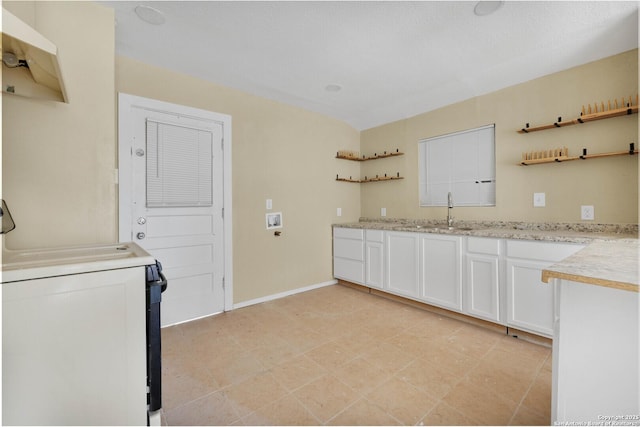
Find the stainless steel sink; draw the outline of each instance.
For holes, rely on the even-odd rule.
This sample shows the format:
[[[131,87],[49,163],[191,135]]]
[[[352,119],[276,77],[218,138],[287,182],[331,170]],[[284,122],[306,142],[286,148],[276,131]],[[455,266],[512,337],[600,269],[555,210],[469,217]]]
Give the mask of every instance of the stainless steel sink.
[[[477,230],[483,227],[476,227],[464,226],[456,227],[458,226],[448,227],[445,223],[441,226],[427,225],[405,225],[401,227],[404,229],[411,229],[428,231],[437,232],[444,232],[448,231],[452,232],[459,231],[468,231]]]

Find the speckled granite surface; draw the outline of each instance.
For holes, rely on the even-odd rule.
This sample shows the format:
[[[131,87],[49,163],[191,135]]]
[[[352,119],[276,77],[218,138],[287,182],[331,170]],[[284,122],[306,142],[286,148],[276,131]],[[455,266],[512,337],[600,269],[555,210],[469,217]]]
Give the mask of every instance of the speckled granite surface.
[[[638,239],[620,239],[613,241],[595,241],[577,253],[549,267],[543,271],[543,281],[547,281],[552,278],[558,278],[636,292],[639,291],[639,259],[640,253]]]
[[[588,244],[596,240],[638,239],[638,224],[601,224],[579,223],[535,223],[504,221],[454,221],[454,230],[449,230],[445,221],[405,219],[360,218],[360,221],[355,223],[333,224],[334,227],[387,230],[459,235],[500,238]]]

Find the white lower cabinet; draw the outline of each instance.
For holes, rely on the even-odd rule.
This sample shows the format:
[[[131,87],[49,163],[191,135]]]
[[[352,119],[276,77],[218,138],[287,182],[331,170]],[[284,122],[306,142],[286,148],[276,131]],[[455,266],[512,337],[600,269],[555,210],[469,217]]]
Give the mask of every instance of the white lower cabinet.
[[[457,311],[462,311],[462,274],[461,247],[462,237],[458,236],[431,234],[421,234],[420,239],[420,299],[435,305]]]
[[[579,244],[517,240],[482,237],[334,227],[334,277],[423,302],[485,320],[547,337],[553,337],[554,307],[554,286],[541,281],[542,270],[585,247]]]
[[[420,294],[419,289],[419,265],[420,261],[419,252],[419,233],[405,232],[386,232],[386,249],[385,253],[386,257],[385,264],[387,289],[394,293],[412,298],[419,298]]]
[[[584,245],[543,242],[521,241],[509,240],[506,244],[506,251],[507,285],[506,289],[507,305],[507,325],[529,332],[536,333],[551,338],[553,334],[554,312],[554,290],[552,285],[541,281],[542,270],[582,249]]]
[[[384,257],[385,253],[384,248],[384,231],[380,230],[365,230],[365,285],[379,289],[384,289]]]
[[[361,284],[365,284],[364,241],[364,230],[360,229],[341,228],[335,227],[333,232],[334,277],[356,283]]]
[[[500,239],[468,237],[466,244],[465,265],[466,271],[464,291],[464,311],[470,315],[497,323],[504,324],[501,305],[500,278],[500,263],[501,243]]]

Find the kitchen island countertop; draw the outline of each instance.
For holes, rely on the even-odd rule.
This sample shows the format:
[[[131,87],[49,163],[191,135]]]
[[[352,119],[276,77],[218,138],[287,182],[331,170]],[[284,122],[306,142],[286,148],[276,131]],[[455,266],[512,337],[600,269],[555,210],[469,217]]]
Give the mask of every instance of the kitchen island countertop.
[[[594,241],[585,248],[565,259],[543,270],[542,280],[548,283],[551,279],[556,278],[595,285],[635,292],[639,292],[639,243],[637,239],[620,239],[622,240]]]

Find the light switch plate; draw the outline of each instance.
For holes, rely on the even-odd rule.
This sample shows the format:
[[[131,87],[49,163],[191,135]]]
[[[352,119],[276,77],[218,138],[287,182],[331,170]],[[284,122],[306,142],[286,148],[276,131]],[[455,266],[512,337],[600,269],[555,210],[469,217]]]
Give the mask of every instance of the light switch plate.
[[[536,207],[545,207],[546,205],[546,200],[545,193],[534,193],[533,198],[533,206]]]
[[[594,220],[594,206],[590,205],[582,205],[581,208],[581,219],[584,220]]]
[[[266,199],[266,208],[267,210],[271,210],[272,208],[272,199]]]
[[[381,217],[386,217],[386,208],[384,207],[382,208],[381,209]]]
[[[339,207],[338,206],[336,213],[337,216],[340,217],[342,216],[342,209]]]

